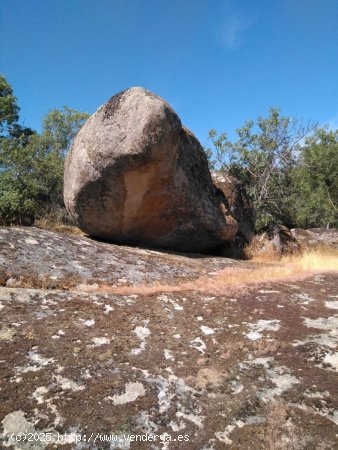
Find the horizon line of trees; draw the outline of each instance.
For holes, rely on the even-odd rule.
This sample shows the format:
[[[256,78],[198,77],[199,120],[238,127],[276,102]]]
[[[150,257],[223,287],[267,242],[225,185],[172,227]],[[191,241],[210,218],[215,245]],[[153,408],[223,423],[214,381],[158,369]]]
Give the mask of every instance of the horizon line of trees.
[[[338,227],[338,130],[330,130],[326,127],[320,127],[310,122],[304,123],[288,116],[282,116],[279,108],[270,108],[267,117],[259,117],[254,121],[250,120],[237,130],[237,140],[231,142],[225,132],[220,133],[211,129],[208,136],[213,147],[205,149],[211,170],[223,171],[239,180],[241,187],[253,205],[255,223],[257,232],[272,224],[283,224],[289,227]],[[90,114],[66,106],[62,109],[53,109],[43,118],[41,134],[20,124],[17,100],[10,85],[4,76],[0,74],[0,225],[33,225],[38,220],[49,215],[65,223],[71,222],[63,204],[63,173],[64,161],[73,139]]]
[[[257,232],[273,224],[283,224],[290,228],[333,227],[338,229],[338,130],[331,130],[326,127],[320,127],[310,122],[304,123],[294,118],[283,116],[278,108],[270,108],[267,118],[259,116],[255,121],[247,121],[244,126],[236,130],[238,138],[234,143],[230,141],[225,132],[219,134],[216,130],[210,130],[209,137],[214,149],[206,149],[210,168],[222,171],[237,178],[240,182],[243,190],[253,205],[255,223]]]
[[[66,106],[62,109],[52,109],[42,120],[42,132],[38,133],[30,128],[21,126],[19,122],[19,113],[20,109],[11,87],[4,76],[0,74],[0,225],[32,225],[39,219],[49,216],[60,222],[71,223],[63,202],[63,171],[65,158],[74,137],[89,116],[88,113],[81,112]]]

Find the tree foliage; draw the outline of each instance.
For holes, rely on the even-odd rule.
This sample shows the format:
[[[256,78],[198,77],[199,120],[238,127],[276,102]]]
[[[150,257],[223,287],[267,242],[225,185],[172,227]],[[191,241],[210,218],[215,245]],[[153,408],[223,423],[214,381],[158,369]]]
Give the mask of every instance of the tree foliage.
[[[28,142],[22,145],[18,139],[7,139],[2,142],[1,150],[0,199],[0,213],[2,222],[8,224],[33,224],[35,219],[45,214],[57,205],[62,205],[63,158],[53,150],[45,136],[35,134],[30,137]]]
[[[8,99],[0,104],[6,108],[0,112],[0,117],[6,118],[1,122],[7,133],[0,137],[0,223],[5,224],[18,224],[31,225],[37,219],[57,208],[63,208],[63,173],[64,159],[73,138],[88,117],[88,113],[82,113],[68,107],[61,110],[55,109],[50,111],[43,120],[41,134],[35,133],[31,129],[22,127],[18,122],[18,108],[15,101],[11,107]],[[8,97],[14,98],[10,86],[1,92]],[[15,111],[16,116],[12,115],[9,121],[7,111]]]
[[[329,226],[338,227],[338,130],[334,131],[328,131],[322,128],[317,130],[313,136],[307,139],[301,150],[298,164],[293,173],[294,184],[295,186],[294,203],[297,207],[296,218],[299,226],[305,228],[310,227]]]
[[[220,170],[226,170],[241,180],[254,206],[256,223],[258,229],[271,223],[282,222],[289,224],[291,220],[290,211],[290,202],[292,190],[292,182],[291,178],[292,168],[297,164],[297,154],[305,137],[314,130],[314,126],[310,124],[305,125],[292,118],[282,116],[279,109],[271,107],[267,118],[258,117],[256,121],[247,121],[242,128],[237,129],[238,139],[234,142],[230,142],[226,133],[219,134],[214,130],[209,131],[209,136],[213,143],[215,151],[213,166]]]
[[[89,116],[87,113],[80,112],[67,106],[65,106],[62,110],[56,109],[51,110],[42,121],[43,135],[49,140],[49,144],[53,146],[53,150],[64,157],[68,151],[72,141],[77,133]]]
[[[0,130],[1,136],[3,133],[8,134],[10,131],[11,126],[17,122],[19,117],[19,108],[16,102],[17,100],[15,96],[13,95],[13,91],[10,85],[2,74],[0,74]]]

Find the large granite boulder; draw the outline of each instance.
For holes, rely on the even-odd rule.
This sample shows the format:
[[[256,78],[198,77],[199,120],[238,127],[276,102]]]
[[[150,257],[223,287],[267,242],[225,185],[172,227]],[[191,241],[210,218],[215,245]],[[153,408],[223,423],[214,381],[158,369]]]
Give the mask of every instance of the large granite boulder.
[[[243,238],[249,244],[255,235],[255,231],[254,208],[242,184],[239,180],[223,171],[211,171],[212,179],[217,188],[222,191],[228,202],[228,208],[231,214],[236,220],[238,224],[238,235]]]
[[[114,96],[91,116],[76,137],[65,162],[64,198],[67,209],[78,226],[87,234],[110,242],[197,252],[212,249],[232,239],[237,231],[237,224],[226,207],[226,200],[213,184],[204,151],[195,136],[181,125],[179,117],[163,99],[142,88],[136,87],[124,91]]]

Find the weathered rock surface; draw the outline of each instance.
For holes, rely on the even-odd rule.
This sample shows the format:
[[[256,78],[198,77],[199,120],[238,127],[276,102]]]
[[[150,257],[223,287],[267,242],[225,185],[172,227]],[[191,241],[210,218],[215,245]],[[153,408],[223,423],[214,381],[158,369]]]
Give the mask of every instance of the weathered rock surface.
[[[204,151],[195,136],[182,126],[179,117],[164,100],[142,88],[131,88],[116,95],[96,111],[79,132],[66,159],[64,196],[66,207],[78,226],[89,235],[115,243],[138,245],[196,252],[205,251],[232,239],[237,231],[237,224],[226,208],[223,196],[219,196],[212,182]]]
[[[250,243],[255,234],[254,209],[239,180],[223,172],[213,171],[211,173],[213,181],[217,188],[223,192],[228,203],[231,215],[235,218],[238,224],[238,235],[244,238],[247,243]]]
[[[305,230],[303,229],[296,228],[290,230],[292,234],[302,247],[311,247],[321,245],[334,247],[338,247],[338,229],[314,228]]]
[[[79,284],[88,284],[101,283],[116,286],[172,282],[195,279],[202,275],[206,275],[229,266],[245,266],[245,263],[225,258],[215,258],[192,254],[182,255],[104,243],[86,237],[67,234],[62,234],[30,227],[14,227],[4,228],[0,227],[0,285],[12,286],[29,285],[35,287],[74,287]]]
[[[272,255],[295,254],[301,251],[302,245],[293,233],[286,227],[282,225],[274,225],[267,231],[265,231],[253,237],[249,251],[249,256],[268,254]]]
[[[269,230],[257,235],[252,239],[250,249],[251,256],[263,254],[288,254],[297,253],[300,251],[313,248],[324,247],[332,248],[333,249],[338,248],[338,229],[315,228],[306,230],[298,228],[289,230],[286,226],[280,225],[274,225]]]
[[[307,449],[335,449],[338,429],[338,354],[337,341],[338,319],[338,275],[315,275],[306,281],[287,283],[273,283],[255,287],[249,294],[240,291],[234,296],[225,295],[215,296],[197,292],[118,295],[100,292],[73,292],[58,290],[0,288],[0,308],[2,319],[0,330],[0,433],[0,447],[21,450],[33,449],[100,450],[124,449],[137,450],[191,450],[212,449],[216,450]],[[143,435],[143,441],[132,441],[130,435]],[[39,246],[32,242],[21,245],[32,246],[37,251]],[[23,441],[23,432],[34,442]]]

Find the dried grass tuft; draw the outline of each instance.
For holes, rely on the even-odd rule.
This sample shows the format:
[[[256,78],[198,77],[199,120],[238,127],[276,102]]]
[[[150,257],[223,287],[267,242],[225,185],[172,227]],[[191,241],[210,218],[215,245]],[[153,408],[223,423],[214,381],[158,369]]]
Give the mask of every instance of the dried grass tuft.
[[[253,258],[252,263],[252,268],[242,268],[230,267],[216,273],[211,277],[202,277],[192,281],[184,282],[177,285],[159,284],[120,287],[108,286],[102,286],[98,289],[101,291],[125,295],[135,294],[144,295],[148,295],[155,294],[159,292],[177,292],[194,291],[216,295],[232,295],[235,293],[245,294],[255,285],[273,282],[278,282],[304,279],[318,273],[338,272],[338,249],[323,247],[319,247],[315,249],[308,250],[301,254],[285,256],[277,259],[274,254],[270,254],[270,258],[264,260]]]

